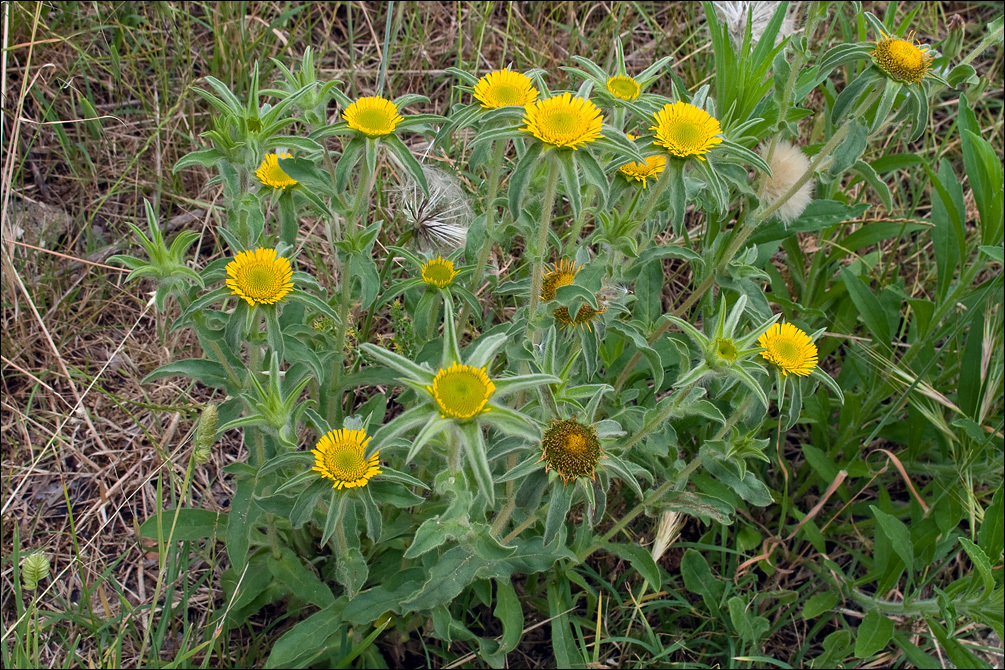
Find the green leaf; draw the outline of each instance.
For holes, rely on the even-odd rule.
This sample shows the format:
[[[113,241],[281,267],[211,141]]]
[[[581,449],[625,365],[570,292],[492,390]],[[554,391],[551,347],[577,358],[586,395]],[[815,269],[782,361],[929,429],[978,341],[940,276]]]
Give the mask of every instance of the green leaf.
[[[226,388],[226,370],[221,364],[203,359],[184,359],[161,366],[149,374],[140,383],[145,384],[158,379],[171,376],[187,376],[211,387]]]
[[[889,349],[892,341],[888,319],[883,307],[878,299],[860,278],[845,267],[841,269],[841,276],[850,297],[856,308],[876,342]]]
[[[661,577],[659,569],[648,550],[638,545],[632,545],[609,543],[604,546],[608,552],[630,563],[635,570],[647,581],[654,592],[658,592],[661,587]]]
[[[910,531],[904,523],[895,517],[880,510],[875,505],[869,505],[879,525],[889,542],[892,549],[903,561],[908,571],[913,571],[914,559],[914,549],[910,535]],[[881,540],[877,537],[877,541]]]
[[[991,505],[984,511],[984,519],[978,532],[978,545],[982,550],[986,557],[990,559],[992,563],[997,564],[1001,561],[1003,550],[1005,546],[1005,500],[1003,500],[1003,484],[999,486],[993,497]]]
[[[492,508],[495,503],[494,483],[488,461],[482,428],[475,422],[461,423],[462,444],[468,462],[472,470],[480,492],[488,507]]]
[[[694,548],[687,548],[681,561],[681,573],[686,588],[691,592],[702,597],[709,612],[716,613],[719,609],[724,588],[724,584],[715,578],[704,556]]]
[[[979,546],[966,538],[960,536],[959,541],[968,555],[981,578],[985,589],[985,594],[989,596],[994,590],[995,586],[995,582],[992,570],[992,565],[988,557]]]
[[[544,533],[542,539],[547,546],[558,536],[560,530],[565,523],[572,502],[575,486],[558,483],[551,488],[551,496],[549,500]]]
[[[309,665],[322,654],[328,651],[327,641],[331,638],[340,637],[343,632],[341,615],[346,606],[346,599],[341,599],[335,603],[299,622],[282,635],[272,646],[269,656],[265,664],[265,668],[301,668]]]
[[[536,169],[541,163],[542,146],[540,142],[534,142],[528,148],[511,173],[509,181],[508,196],[510,211],[514,220],[519,220],[525,193],[528,185]]]
[[[298,556],[291,549],[283,547],[281,551],[281,556],[277,560],[271,553],[268,558],[268,566],[274,577],[290,589],[294,595],[302,601],[316,605],[321,608],[327,608],[335,603],[335,598],[330,589],[317,575],[303,564]]]
[[[162,510],[159,520],[157,514],[150,517],[140,525],[140,538],[147,539],[162,540],[167,541],[170,532],[172,541],[192,541],[217,537],[222,537],[226,534],[228,519],[227,513],[201,509],[183,508],[178,511],[177,522],[174,521],[175,510],[171,509]],[[158,521],[164,533],[164,538],[158,538]],[[175,528],[171,534],[172,522]]]
[[[762,507],[770,505],[773,501],[770,492],[766,486],[752,471],[748,470],[741,475],[735,464],[718,460],[709,448],[703,444],[700,450],[701,464],[717,479],[726,484],[739,496],[749,503]]]
[[[840,595],[832,591],[825,592],[816,594],[810,597],[803,606],[802,615],[804,619],[812,619],[832,610],[837,605],[840,600]]]
[[[856,635],[854,653],[857,658],[869,658],[886,648],[894,634],[894,623],[877,610],[870,610],[859,624]]]
[[[358,546],[350,545],[345,556],[337,556],[337,561],[335,573],[336,579],[345,589],[347,598],[351,601],[360,590],[368,577],[369,572],[367,563]]]
[[[755,643],[760,640],[770,627],[769,621],[764,617],[755,614],[743,598],[739,596],[734,596],[728,600],[728,607],[732,624],[741,638],[751,643]]]

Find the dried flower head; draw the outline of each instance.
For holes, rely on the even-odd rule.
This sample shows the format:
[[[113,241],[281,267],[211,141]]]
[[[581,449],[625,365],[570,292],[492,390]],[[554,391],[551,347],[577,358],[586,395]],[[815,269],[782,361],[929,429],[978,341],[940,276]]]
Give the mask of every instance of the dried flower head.
[[[542,453],[541,460],[545,462],[546,470],[554,469],[565,484],[580,477],[595,478],[595,469],[603,453],[596,430],[593,426],[581,424],[574,418],[565,420],[554,420],[544,434],[542,440]]]
[[[533,86],[530,79],[524,74],[507,70],[499,70],[487,74],[476,83],[473,90],[473,96],[480,102],[484,108],[493,109],[511,106],[524,106],[532,102],[537,98],[538,92]]]
[[[576,328],[581,327],[587,330],[592,330],[593,324],[599,316],[605,313],[606,309],[595,309],[591,306],[585,303],[580,305],[575,317],[573,318],[568,307],[559,307],[553,311],[553,316],[562,328]]]
[[[542,284],[541,295],[541,300],[546,302],[555,298],[557,289],[562,286],[573,284],[576,275],[581,268],[571,261],[561,260],[554,267],[544,275]]]
[[[263,160],[255,174],[261,183],[267,186],[277,189],[284,189],[288,187],[296,185],[298,182],[285,173],[279,165],[277,160],[281,159],[292,158],[292,154],[287,153],[270,154]]]
[[[775,149],[769,160],[770,143],[763,144],[760,151],[762,157],[770,164],[772,175],[766,178],[763,193],[768,205],[772,205],[787,192],[810,169],[810,162],[798,146],[784,140],[776,143]],[[812,199],[815,181],[811,178],[804,183],[791,197],[776,210],[776,216],[787,224],[797,219],[804,211]]]
[[[905,39],[890,36],[884,33],[872,54],[873,62],[895,80],[910,84],[919,84],[930,70],[934,58],[927,53],[927,47],[923,47],[914,40],[915,34],[912,30]]]
[[[440,169],[429,166],[422,166],[428,187],[428,195],[415,180],[408,178],[395,190],[394,199],[397,210],[411,227],[421,246],[428,248],[455,249],[464,246],[467,234],[473,215],[467,196],[456,178]]]
[[[364,487],[372,477],[382,472],[379,466],[378,450],[369,457],[365,457],[365,448],[371,438],[367,436],[364,430],[354,430],[342,429],[330,431],[320,439],[312,452],[316,460],[316,464],[312,469],[325,478],[333,480],[333,489]]]

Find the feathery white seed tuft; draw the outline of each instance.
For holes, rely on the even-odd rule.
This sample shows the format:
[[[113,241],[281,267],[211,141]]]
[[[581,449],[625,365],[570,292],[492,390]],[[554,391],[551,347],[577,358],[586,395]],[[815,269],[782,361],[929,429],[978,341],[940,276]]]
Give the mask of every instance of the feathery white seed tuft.
[[[768,206],[772,205],[788,191],[810,167],[810,162],[799,147],[785,140],[777,141],[774,152],[768,162],[769,141],[760,147],[760,154],[769,164],[773,175],[765,179],[764,197]],[[813,198],[815,180],[811,177],[785,202],[776,210],[775,215],[786,224],[790,223],[800,216]]]

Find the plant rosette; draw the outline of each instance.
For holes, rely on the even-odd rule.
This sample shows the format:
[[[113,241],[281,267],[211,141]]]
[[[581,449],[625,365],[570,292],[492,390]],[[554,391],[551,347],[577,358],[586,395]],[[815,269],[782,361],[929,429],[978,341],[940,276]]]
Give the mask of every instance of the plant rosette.
[[[480,491],[488,505],[494,504],[494,482],[487,456],[483,427],[492,427],[506,434],[519,436],[532,441],[539,441],[541,432],[540,424],[533,418],[503,405],[498,400],[519,391],[562,382],[560,378],[545,374],[531,374],[497,377],[490,377],[487,372],[497,351],[506,343],[507,335],[499,333],[483,337],[462,356],[457,343],[452,304],[448,299],[445,303],[443,349],[440,367],[435,371],[425,364],[419,364],[381,347],[368,343],[361,344],[361,349],[374,360],[402,374],[399,381],[416,392],[423,403],[406,411],[381,428],[374,437],[385,443],[413,429],[419,429],[412,442],[405,460],[410,461],[436,436],[448,431],[460,438],[460,444],[472,470]]]

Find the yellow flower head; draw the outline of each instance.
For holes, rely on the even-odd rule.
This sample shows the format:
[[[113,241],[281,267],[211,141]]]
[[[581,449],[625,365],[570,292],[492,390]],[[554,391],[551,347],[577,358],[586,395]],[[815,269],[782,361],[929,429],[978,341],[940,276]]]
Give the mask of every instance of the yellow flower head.
[[[485,405],[494,392],[496,387],[486,374],[485,368],[477,368],[456,362],[448,368],[440,368],[431,385],[426,387],[438,405],[444,418],[470,419],[485,410]]]
[[[545,301],[549,301],[555,298],[556,292],[559,287],[572,284],[578,271],[582,268],[571,261],[560,260],[553,269],[544,275],[542,284],[541,295],[541,300]]]
[[[919,84],[928,72],[934,59],[927,52],[927,47],[922,47],[916,42],[913,31],[904,39],[890,36],[883,33],[881,38],[872,54],[874,62],[893,79],[909,84]]]
[[[364,456],[366,446],[371,438],[367,436],[364,430],[354,430],[343,429],[330,431],[320,439],[313,451],[317,464],[312,469],[323,477],[334,481],[333,488],[339,489],[361,487],[365,486],[372,477],[382,473],[379,464],[377,450],[368,458]]]
[[[669,154],[682,158],[693,156],[705,161],[704,154],[722,142],[721,138],[716,136],[722,132],[719,122],[705,111],[688,103],[679,101],[674,103],[669,103],[654,115],[656,125],[649,128],[655,131],[656,139],[654,143],[665,148]]]
[[[457,274],[452,261],[444,259],[439,256],[436,258],[428,261],[421,266],[421,275],[424,282],[431,285],[439,288],[443,288],[451,284],[454,278]]]
[[[259,248],[253,251],[240,252],[226,267],[227,277],[226,284],[233,294],[247,301],[249,305],[277,303],[292,290],[293,286],[291,265],[288,259],[278,256],[274,249]]]
[[[666,157],[661,155],[646,157],[645,163],[631,162],[623,165],[618,169],[627,179],[641,182],[644,189],[647,188],[647,179],[652,178],[656,179],[662,173],[665,168],[666,162]],[[632,140],[636,139],[635,135],[628,134],[627,137]]]
[[[500,70],[489,73],[480,79],[474,86],[473,93],[474,98],[481,102],[483,108],[492,109],[513,106],[524,106],[536,100],[538,92],[532,85],[531,80],[521,73],[505,70]]]
[[[818,351],[816,346],[805,332],[791,324],[782,324],[774,323],[758,340],[758,344],[766,350],[760,353],[762,357],[778,367],[783,375],[794,374],[800,376],[808,376],[818,364]]]
[[[351,104],[344,110],[343,117],[349,128],[357,131],[369,137],[379,137],[391,134],[399,122],[404,120],[398,113],[397,106],[392,102],[381,97],[362,97]]]
[[[285,173],[278,164],[278,159],[292,158],[292,155],[288,153],[280,154],[268,154],[255,173],[261,183],[272,188],[281,189],[296,185],[298,182]]]
[[[578,423],[574,417],[567,420],[554,420],[545,432],[542,441],[542,459],[545,463],[546,470],[554,469],[565,483],[580,477],[589,477],[595,480],[595,469],[603,453],[595,428],[591,426]]]
[[[527,104],[523,121],[528,125],[520,129],[530,133],[542,142],[561,148],[570,147],[577,150],[580,145],[587,144],[601,137],[603,118],[599,108],[589,100],[566,93],[561,95]]]
[[[587,304],[581,304],[574,319],[567,307],[561,307],[554,310],[553,315],[562,328],[573,328],[582,327],[588,330],[592,330],[592,325],[595,320],[607,310],[605,309],[595,309]]]
[[[608,92],[616,98],[627,101],[634,101],[640,96],[641,90],[641,86],[634,78],[627,76],[615,76],[607,80],[606,85]]]

